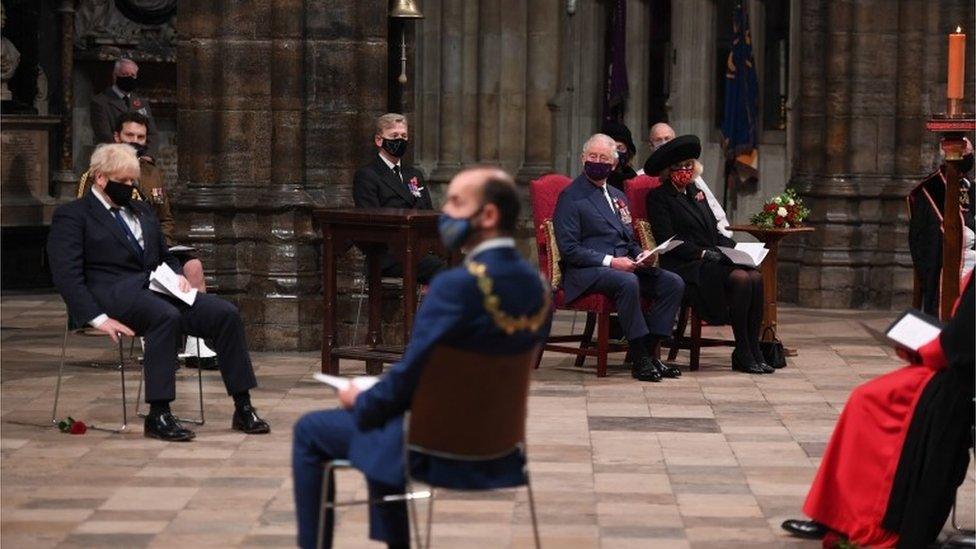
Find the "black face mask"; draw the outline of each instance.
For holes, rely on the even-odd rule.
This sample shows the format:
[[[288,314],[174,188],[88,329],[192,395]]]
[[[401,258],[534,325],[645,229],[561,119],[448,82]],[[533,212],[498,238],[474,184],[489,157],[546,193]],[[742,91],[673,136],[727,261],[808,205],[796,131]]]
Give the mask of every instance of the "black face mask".
[[[111,200],[115,204],[120,207],[128,206],[130,204],[133,191],[133,186],[127,185],[123,183],[111,180],[108,181],[104,188],[104,192]]]
[[[146,156],[147,150],[146,145],[132,142],[125,143],[132,147],[136,152],[136,156],[142,158],[140,157]]]
[[[129,93],[135,90],[137,86],[137,80],[135,77],[127,76],[117,76],[116,79],[115,84],[118,88],[124,92]]]
[[[391,155],[397,158],[401,158],[405,154],[408,143],[406,139],[399,138],[397,139],[392,139],[382,138],[382,149]]]

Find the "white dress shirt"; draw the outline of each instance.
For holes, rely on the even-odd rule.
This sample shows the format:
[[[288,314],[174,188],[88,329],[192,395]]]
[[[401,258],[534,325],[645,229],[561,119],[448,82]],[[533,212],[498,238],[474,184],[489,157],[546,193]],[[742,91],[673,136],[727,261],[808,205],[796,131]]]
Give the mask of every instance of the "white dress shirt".
[[[606,181],[600,186],[612,212],[617,213],[617,209],[615,204],[612,198],[609,193],[608,188]],[[602,263],[604,267],[609,267],[611,263],[615,256],[609,255],[605,255]]]
[[[121,216],[137,240],[140,247],[145,248],[143,233],[139,219],[135,215],[129,207],[123,207],[119,209]],[[109,212],[110,216],[115,217],[111,210],[114,207],[109,204],[108,200],[97,186],[92,186],[92,191],[95,196]],[[89,324],[93,327],[97,328],[108,319],[107,315],[103,313],[90,320]]]
[[[490,249],[503,248],[515,248],[515,243],[514,238],[508,237],[495,237],[483,241],[467,252],[463,263],[466,265],[475,257],[479,254]]]
[[[398,168],[400,175],[401,183],[403,180],[403,173],[402,168],[399,160],[395,163],[390,162],[383,154],[378,153],[378,155],[381,159],[389,168],[392,172],[394,170],[394,166]]]

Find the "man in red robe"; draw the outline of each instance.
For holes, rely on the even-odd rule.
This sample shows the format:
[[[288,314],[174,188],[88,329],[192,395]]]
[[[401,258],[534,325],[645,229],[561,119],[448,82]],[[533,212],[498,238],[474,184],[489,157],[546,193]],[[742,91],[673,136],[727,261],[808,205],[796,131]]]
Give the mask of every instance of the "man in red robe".
[[[965,477],[972,435],[974,367],[974,282],[969,275],[953,316],[940,335],[920,349],[921,363],[912,364],[881,376],[858,387],[853,391],[839,418],[803,508],[810,521],[786,520],[782,527],[795,536],[824,540],[824,547],[832,547],[844,538],[859,546],[923,548],[936,539],[950,511],[956,489]]]

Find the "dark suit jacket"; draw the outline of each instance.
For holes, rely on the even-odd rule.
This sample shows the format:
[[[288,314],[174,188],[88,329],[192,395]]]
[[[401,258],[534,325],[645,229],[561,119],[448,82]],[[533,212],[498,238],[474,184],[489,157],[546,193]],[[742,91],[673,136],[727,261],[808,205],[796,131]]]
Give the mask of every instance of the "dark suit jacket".
[[[47,245],[49,262],[54,283],[67,304],[69,315],[76,323],[85,323],[103,313],[116,317],[132,303],[132,296],[148,286],[148,274],[164,261],[177,273],[182,273],[180,263],[167,249],[159,223],[150,207],[141,201],[132,201],[131,208],[139,217],[143,233],[144,249],[141,259],[128,240],[122,228],[91,190],[83,197],[58,207],[53,214]]]
[[[433,210],[429,188],[424,185],[423,177],[420,171],[401,162],[401,168],[403,175],[402,182],[377,154],[372,162],[358,169],[354,175],[353,188],[353,196],[356,207],[363,208],[379,207]],[[422,188],[420,197],[415,197],[408,188],[408,182],[413,178],[417,178],[418,186]]]
[[[442,272],[434,278],[418,311],[413,330],[403,358],[388,371],[377,384],[357,397],[352,411],[358,427],[350,443],[349,460],[371,480],[391,486],[403,485],[403,414],[410,409],[412,397],[420,379],[427,355],[438,345],[495,355],[515,355],[544,344],[549,331],[549,318],[537,331],[521,330],[508,334],[499,328],[484,306],[485,299],[474,276],[463,266]],[[522,259],[514,248],[487,249],[471,259],[484,264],[493,282],[493,294],[499,297],[501,309],[512,316],[531,316],[543,308],[549,288],[541,281],[537,270]],[[517,453],[486,462],[465,462],[445,458],[411,459],[412,469],[423,472],[423,480],[439,486],[463,489],[480,489],[519,485],[523,482],[524,455]]]
[[[90,118],[96,144],[107,143],[114,143],[115,124],[121,115],[128,111],[138,112],[148,118],[147,139],[148,154],[155,158],[158,152],[158,139],[157,128],[148,101],[144,98],[131,93],[129,107],[124,100],[111,86],[92,98],[90,106]]]
[[[707,249],[715,250],[717,246],[735,247],[735,241],[719,233],[714,215],[705,199],[699,200],[693,199],[701,190],[693,183],[689,184],[684,197],[670,182],[665,181],[661,186],[648,193],[646,200],[647,216],[656,242],[663,242],[674,235],[685,243],[660,256],[660,266],[679,275],[687,282],[698,284],[702,252]]]
[[[642,248],[636,239],[630,224],[622,221],[620,217],[611,210],[601,189],[592,184],[584,175],[580,175],[567,187],[563,190],[558,199],[553,219],[557,243],[560,252],[563,277],[562,287],[565,292],[565,302],[571,302],[585,292],[599,277],[605,255],[634,258],[641,253]],[[608,190],[612,199],[630,208],[624,193],[609,185]]]

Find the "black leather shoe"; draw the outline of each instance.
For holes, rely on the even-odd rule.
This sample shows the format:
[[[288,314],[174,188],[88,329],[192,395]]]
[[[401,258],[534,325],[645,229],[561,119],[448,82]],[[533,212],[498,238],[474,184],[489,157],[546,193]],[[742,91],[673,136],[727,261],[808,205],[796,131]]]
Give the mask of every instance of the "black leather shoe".
[[[678,368],[663,362],[658,359],[651,359],[657,369],[664,378],[676,378],[681,376],[681,372]]]
[[[169,412],[155,413],[149,413],[145,419],[144,428],[144,436],[148,438],[154,438],[166,441],[179,442],[192,440],[195,436],[194,432],[182,426],[178,420]]]
[[[198,368],[204,370],[217,370],[218,368],[216,360],[216,357],[207,357],[199,358],[195,356],[188,356],[184,358],[186,367],[191,368]]]
[[[232,429],[240,431],[249,434],[266,434],[270,432],[270,428],[269,424],[258,416],[253,406],[248,405],[235,409],[232,421]]]
[[[763,373],[770,374],[774,373],[775,369],[767,363],[766,363],[764,359],[756,360],[757,365],[763,370]]]
[[[662,380],[662,374],[655,366],[652,360],[648,357],[643,357],[635,360],[632,366],[632,377],[641,381],[658,382]]]
[[[808,539],[822,539],[828,533],[829,529],[824,525],[814,521],[809,521],[794,519],[790,519],[783,522],[781,527],[792,535],[798,537]]]
[[[739,356],[736,351],[733,351],[731,358],[732,368],[735,371],[752,374],[764,374],[765,370],[760,367],[750,355],[743,357]]]

